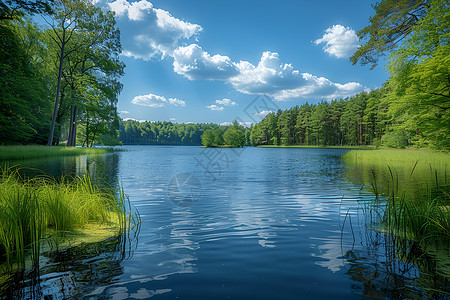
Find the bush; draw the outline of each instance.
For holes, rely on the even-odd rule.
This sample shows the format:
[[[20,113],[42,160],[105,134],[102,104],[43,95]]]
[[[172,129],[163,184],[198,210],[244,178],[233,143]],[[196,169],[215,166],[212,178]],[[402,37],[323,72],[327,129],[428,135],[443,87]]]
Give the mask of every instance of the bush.
[[[407,134],[403,131],[400,130],[396,131],[390,132],[384,135],[382,139],[382,144],[385,146],[392,148],[404,148],[409,145],[408,144],[408,138]]]

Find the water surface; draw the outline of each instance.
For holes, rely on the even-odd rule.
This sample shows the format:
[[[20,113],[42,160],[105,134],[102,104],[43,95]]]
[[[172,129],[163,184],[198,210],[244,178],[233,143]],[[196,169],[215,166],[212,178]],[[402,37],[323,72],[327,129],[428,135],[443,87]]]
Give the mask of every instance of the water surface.
[[[375,247],[367,241],[382,238],[382,234],[367,227],[361,214],[361,203],[374,200],[374,195],[349,179],[346,167],[339,157],[347,150],[337,149],[264,148],[212,149],[183,146],[127,146],[128,151],[96,157],[59,158],[22,162],[23,165],[39,168],[53,175],[90,173],[96,182],[107,182],[111,185],[121,184],[140,214],[142,221],[138,240],[127,257],[111,257],[112,249],[83,251],[93,255],[82,260],[73,258],[75,254],[66,253],[63,259],[46,260],[42,268],[39,296],[54,294],[57,298],[85,296],[89,298],[138,299],[257,299],[358,299],[363,296],[373,298],[430,297],[437,296],[429,290],[436,287],[413,266],[405,263],[405,268],[392,269],[383,258],[383,246]],[[62,290],[59,280],[66,279],[71,278]],[[85,270],[81,265],[91,265]]]

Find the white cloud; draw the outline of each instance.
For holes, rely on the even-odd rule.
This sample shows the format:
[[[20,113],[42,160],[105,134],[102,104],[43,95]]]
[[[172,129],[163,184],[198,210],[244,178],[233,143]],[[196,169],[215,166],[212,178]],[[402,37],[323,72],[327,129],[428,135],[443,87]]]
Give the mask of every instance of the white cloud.
[[[246,127],[250,127],[252,124],[252,122],[239,122],[239,125]],[[233,125],[233,122],[223,122],[218,125],[225,126],[229,126]]]
[[[225,80],[238,74],[238,71],[236,66],[229,57],[216,54],[217,55],[211,56],[196,44],[192,44],[185,47],[180,47],[174,51],[173,56],[174,60],[173,65],[175,72],[191,80],[205,79],[218,80]]]
[[[237,103],[230,100],[230,99],[225,98],[221,100],[216,100],[215,102],[220,105],[227,106],[236,106],[237,104]]]
[[[273,111],[269,110],[264,110],[258,113],[255,113],[254,115],[262,117],[264,117],[271,113],[273,113]]]
[[[224,107],[220,107],[218,106],[213,104],[205,107],[213,111],[223,111],[224,109]]]
[[[167,101],[164,97],[152,94],[147,94],[149,95],[142,95],[134,97],[131,103],[138,105],[151,107],[156,108],[163,107]]]
[[[250,127],[252,124],[252,122],[239,122],[240,125],[246,127]]]
[[[185,101],[177,99],[178,98],[169,98],[168,100],[170,104],[171,104],[175,106],[182,106],[182,107],[186,106],[186,105]]]
[[[281,90],[273,95],[276,100],[281,101],[296,98],[324,98],[328,100],[339,98],[349,97],[363,91],[367,91],[369,90],[359,83],[355,82],[351,82],[344,84],[334,83],[323,77],[317,77],[308,73],[303,73],[302,75],[306,82],[306,84],[297,88],[288,90]]]
[[[169,98],[169,100],[168,101],[165,97],[153,94],[149,94],[147,95],[143,95],[137,96],[132,99],[131,103],[138,105],[151,107],[155,108],[164,107],[166,103],[168,103],[175,106],[186,106],[185,101],[174,98]]]
[[[315,43],[317,45],[325,43],[323,50],[333,56],[340,58],[346,58],[350,57],[353,53],[359,46],[359,40],[354,30],[351,29],[338,24],[328,28],[322,38],[316,40]]]
[[[318,77],[308,73],[302,73],[298,70],[295,70],[291,64],[281,62],[278,54],[273,52],[264,52],[257,66],[245,61],[241,61],[238,65],[240,71],[239,75],[232,78],[229,81],[237,91],[247,94],[266,94],[271,96],[280,101],[298,98],[323,98],[328,99],[348,97],[367,89],[359,83],[351,82],[344,84],[334,83],[323,77]]]
[[[127,111],[121,111],[118,113],[123,114],[129,114],[129,112]]]
[[[294,70],[291,64],[282,63],[279,57],[278,53],[267,51],[262,54],[261,59],[256,67],[252,64],[246,61],[242,61],[237,64],[240,72],[238,76],[231,78],[230,81],[234,88],[242,93],[251,94],[272,94],[280,90],[290,89],[295,88],[304,83],[304,81],[298,70]]]
[[[129,2],[126,0],[117,0],[108,4],[109,8],[115,12],[120,22],[124,17],[128,21],[127,26],[120,27],[122,32],[121,37],[124,48],[123,55],[126,56],[148,60],[155,56],[159,56],[172,55],[174,50],[178,47],[181,41],[190,39],[203,30],[200,25],[194,24],[175,18],[167,11],[160,9],[154,8],[152,3],[145,0],[137,2]]]
[[[126,121],[130,121],[128,120],[136,121],[140,123],[147,122],[147,120],[140,120],[132,118],[125,118],[121,120]]]
[[[176,118],[169,118],[169,121],[176,121]]]

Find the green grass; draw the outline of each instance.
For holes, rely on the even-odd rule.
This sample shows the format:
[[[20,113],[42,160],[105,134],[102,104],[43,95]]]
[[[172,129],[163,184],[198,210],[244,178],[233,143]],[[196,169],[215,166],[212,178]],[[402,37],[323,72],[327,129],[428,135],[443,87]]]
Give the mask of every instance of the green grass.
[[[450,153],[446,152],[430,150],[390,149],[381,149],[372,151],[356,150],[347,152],[344,156],[344,160],[356,162],[383,163],[401,163],[410,165],[414,165],[417,161],[419,165],[427,164],[425,165],[439,166],[450,165]]]
[[[31,179],[23,179],[18,174],[18,169],[8,169],[3,171],[0,177],[0,261],[4,262],[7,268],[16,265],[24,266],[26,257],[31,255],[32,261],[37,265],[39,257],[41,239],[53,235],[107,224],[118,234],[129,226],[126,213],[127,201],[122,189],[118,195],[108,192],[101,191],[92,185],[90,177],[85,175],[70,182],[63,180],[59,182],[46,177],[39,177]]]
[[[62,156],[68,156],[85,155],[87,154],[92,155],[103,154],[116,151],[115,149],[111,148],[84,148],[76,147],[56,146],[48,147],[50,146],[32,145],[27,145],[25,146],[0,146],[0,160],[19,160],[37,158],[47,157]]]
[[[371,190],[384,201],[375,203],[373,207],[380,219],[386,231],[398,237],[402,240],[409,240],[423,244],[450,241],[450,186],[447,180],[450,163],[450,153],[428,150],[403,150],[385,149],[369,151],[359,150],[350,151],[343,155],[343,159],[349,167],[349,173],[353,176],[352,181],[358,181]]]
[[[374,147],[372,146],[323,146],[303,145],[260,145],[256,147],[267,148],[318,148],[337,149],[374,149]]]

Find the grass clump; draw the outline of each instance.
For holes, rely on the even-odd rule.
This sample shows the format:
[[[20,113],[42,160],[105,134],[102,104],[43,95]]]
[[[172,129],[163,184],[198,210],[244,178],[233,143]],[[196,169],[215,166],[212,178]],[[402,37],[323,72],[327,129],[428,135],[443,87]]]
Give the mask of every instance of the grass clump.
[[[421,183],[416,179],[412,175],[410,181],[415,184],[410,184],[408,189],[403,189],[398,183],[393,172],[390,170],[392,175],[390,191],[386,201],[386,208],[383,215],[383,222],[390,233],[404,239],[412,240],[425,246],[443,242],[447,243],[450,242],[450,186],[446,181],[446,175],[441,180],[436,171],[435,172],[434,181]],[[433,168],[429,171],[433,174]]]
[[[53,235],[85,228],[91,228],[99,224],[109,224],[119,233],[127,227],[126,204],[126,197],[121,190],[118,196],[111,192],[104,192],[93,186],[88,175],[76,179],[70,182],[63,180],[59,182],[46,177],[39,177],[31,179],[24,179],[19,176],[18,169],[8,169],[3,171],[0,177],[0,261],[6,262],[7,267],[15,264],[24,265],[26,256],[31,255],[32,261],[37,263],[39,258],[40,242],[43,237],[49,237]]]
[[[0,146],[0,160],[17,160],[37,158],[48,157],[62,156],[91,155],[105,154],[106,153],[114,152],[116,150],[113,148],[83,148],[77,147],[55,146],[51,147],[38,145],[23,145],[19,146]]]

